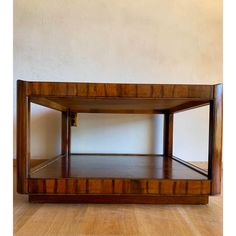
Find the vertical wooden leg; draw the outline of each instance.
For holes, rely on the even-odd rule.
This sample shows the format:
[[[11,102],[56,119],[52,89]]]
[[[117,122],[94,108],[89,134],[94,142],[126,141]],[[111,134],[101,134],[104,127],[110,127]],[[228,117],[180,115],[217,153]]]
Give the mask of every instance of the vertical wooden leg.
[[[71,131],[70,122],[70,112],[68,111],[64,112],[62,112],[62,126],[61,143],[61,154],[66,154],[66,155],[70,154],[70,129]]]
[[[173,114],[167,113],[164,116],[164,143],[163,141],[164,147],[164,154],[165,156],[163,164],[163,176],[165,176],[165,178],[171,178],[172,170],[172,159],[166,157],[172,157],[173,147]]]
[[[70,173],[69,174],[70,158],[70,151],[71,135],[71,131],[70,116],[70,112],[68,111],[64,112],[62,112],[62,125],[61,144],[61,154],[65,154],[65,155],[62,159],[62,172],[64,177],[68,177]]]
[[[209,179],[211,179],[211,194],[213,195],[218,194],[221,192],[221,188],[222,154],[222,134],[223,112],[223,88],[222,84],[218,85],[214,85],[214,99],[210,104],[210,119],[209,142],[209,154],[208,167]]]
[[[173,148],[173,114],[167,113],[164,116],[164,155],[168,156],[172,156]]]
[[[17,155],[16,153],[17,161],[17,192],[20,193],[28,193],[28,185],[27,178],[29,177],[29,173],[30,165],[29,167],[30,153],[30,103],[29,99],[27,95],[27,87],[26,82],[22,81],[17,81]]]

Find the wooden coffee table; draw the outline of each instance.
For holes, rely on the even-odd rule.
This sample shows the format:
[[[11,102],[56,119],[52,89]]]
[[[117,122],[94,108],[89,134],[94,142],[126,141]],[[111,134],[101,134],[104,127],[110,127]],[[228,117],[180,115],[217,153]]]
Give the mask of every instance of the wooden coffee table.
[[[73,203],[141,203],[164,204],[207,204],[209,195],[219,194],[221,190],[222,136],[222,84],[212,85],[142,84],[81,83],[57,82],[32,82],[17,80],[17,193],[28,194],[30,202]],[[71,124],[76,113],[107,113],[152,114],[164,114],[164,155],[146,154],[107,154],[71,153],[70,149],[71,141]],[[176,112],[197,108],[206,105],[210,105],[209,148],[208,170],[207,172],[172,155],[173,131],[173,117]],[[30,168],[30,103],[34,103],[60,111],[62,116],[61,149],[61,155],[46,161],[34,168]]]

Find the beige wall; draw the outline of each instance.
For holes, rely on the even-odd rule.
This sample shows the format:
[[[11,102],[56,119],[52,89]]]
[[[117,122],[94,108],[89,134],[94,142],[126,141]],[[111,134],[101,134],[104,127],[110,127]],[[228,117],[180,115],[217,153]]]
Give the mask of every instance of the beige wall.
[[[106,82],[139,83],[191,83],[212,84],[222,82],[222,4],[221,0],[115,0],[59,0],[15,0],[14,5],[14,79],[54,81],[83,81]],[[34,122],[43,111],[35,107],[33,117],[33,131],[37,129],[36,136],[32,141],[33,155],[52,155],[58,151],[59,143],[49,144],[58,134],[54,121],[58,115],[49,111],[47,116],[54,119],[44,119],[40,123]],[[142,152],[150,151],[150,123],[152,119],[148,116],[136,116],[140,121],[134,129],[138,133],[131,137],[135,143],[140,134],[144,133]],[[75,147],[78,140],[82,141],[82,135],[86,134],[84,124],[87,119],[91,122],[90,116],[83,116],[81,122],[81,132],[73,130],[74,142],[72,146]],[[46,132],[50,126],[54,126],[50,139],[46,139],[49,147],[45,150],[40,147],[45,145]],[[127,118],[117,115],[117,125],[121,124]],[[89,139],[85,142],[92,142],[96,151],[96,139]],[[206,122],[207,114],[205,117],[199,125],[203,127]],[[135,145],[131,145],[130,152],[135,152]],[[113,121],[113,126],[116,126],[116,121]],[[117,139],[122,134],[118,133]],[[104,136],[104,141],[109,136]],[[117,150],[116,145],[113,150]]]

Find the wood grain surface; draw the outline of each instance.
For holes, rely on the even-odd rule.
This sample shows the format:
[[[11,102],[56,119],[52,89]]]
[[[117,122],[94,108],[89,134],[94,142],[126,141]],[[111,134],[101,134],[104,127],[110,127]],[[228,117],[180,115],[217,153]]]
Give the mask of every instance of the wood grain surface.
[[[152,194],[161,195],[171,195],[175,196],[182,195],[188,196],[197,195],[210,195],[210,180],[159,180],[139,179],[135,180],[129,179],[100,179],[102,178],[96,179],[83,178],[58,179],[60,178],[52,179],[48,179],[46,178],[42,179],[36,178],[38,179],[29,179],[29,188],[28,192],[31,194],[53,194],[57,195],[62,194],[104,194],[112,194],[117,196],[118,199],[119,194],[143,194],[148,195]]]
[[[17,147],[16,151],[17,163],[17,179],[18,183],[17,185],[17,189],[19,193],[26,193],[28,188],[28,184],[27,179],[29,176],[30,163],[29,159],[30,155],[30,103],[27,95],[27,83],[19,80],[17,82]]]
[[[30,82],[26,82],[28,86],[27,95],[32,96],[32,95],[49,96],[66,96],[89,97],[112,97],[145,98],[189,98],[212,99],[213,97],[213,85],[194,85],[172,84],[124,84],[102,83],[90,83],[48,82],[32,82],[28,81]]]
[[[103,204],[33,204],[28,202],[28,196],[16,193],[16,174],[14,177],[14,236],[25,236],[30,235],[39,236],[43,235],[52,236],[63,236],[67,235],[74,236],[131,236],[148,236],[153,235],[164,236],[168,235],[172,236],[222,236],[223,222],[222,218],[223,200],[222,195],[211,197],[208,205],[200,205],[196,206],[186,205],[167,205],[117,204],[115,205]]]
[[[64,157],[60,156],[48,165],[47,162],[45,168],[41,168],[37,171],[33,171],[30,175],[30,178],[49,178],[47,179],[63,178],[63,172],[69,167],[70,174],[67,178],[95,178],[139,179],[170,179],[179,180],[183,179],[186,180],[190,179],[201,180],[207,180],[207,176],[202,174],[175,160],[167,156],[159,155],[131,155],[121,154],[117,155],[111,154],[74,154],[69,156],[70,162],[69,164],[64,162]]]
[[[219,194],[221,190],[221,182],[222,160],[222,141],[223,119],[223,88],[222,84],[221,84],[214,86],[214,99],[210,104],[210,108],[209,137],[210,135],[209,142],[209,178],[212,179],[212,187],[211,191],[212,195]]]
[[[165,113],[167,110],[172,112],[200,106],[208,104],[213,97],[214,87],[211,85],[201,85],[161,84],[126,84],[92,83],[38,82],[19,81],[27,86],[26,96],[29,96],[31,102],[41,105],[64,112],[69,109],[73,112],[113,113],[124,113],[143,114],[147,113],[151,114],[160,113]]]
[[[30,82],[17,80],[17,163],[18,185],[17,189],[19,193],[42,194],[119,194],[123,195],[128,194],[147,194],[172,195],[176,200],[179,195],[186,198],[186,202],[190,200],[191,196],[202,196],[194,203],[200,203],[206,201],[206,196],[210,194],[219,194],[221,189],[222,127],[223,114],[222,103],[222,84],[216,85],[138,84],[71,83],[51,82]],[[164,157],[161,162],[152,156],[141,161],[139,156],[125,163],[121,156],[106,161],[107,155],[94,160],[87,156],[80,164],[81,157],[75,162],[70,155],[70,140],[71,112],[87,112],[94,113],[98,112],[109,113],[138,113],[142,114],[149,113],[153,114],[160,113],[165,113]],[[201,106],[210,103],[209,161],[208,176],[191,166],[172,159],[173,117],[175,112]],[[37,171],[30,172],[30,101],[58,110],[62,112],[62,154],[65,154],[60,162],[55,161]],[[186,195],[190,195],[187,201]]]

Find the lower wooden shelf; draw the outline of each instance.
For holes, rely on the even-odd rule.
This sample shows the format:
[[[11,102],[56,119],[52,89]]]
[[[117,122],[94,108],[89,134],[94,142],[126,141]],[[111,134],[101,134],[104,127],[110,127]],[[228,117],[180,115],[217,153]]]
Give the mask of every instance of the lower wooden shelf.
[[[30,176],[32,178],[101,178],[113,178],[152,179],[197,179],[206,180],[207,178],[206,173],[200,173],[196,170],[185,165],[173,158],[164,155],[120,154],[72,154],[68,157],[61,155],[51,159],[32,169]]]
[[[28,183],[29,200],[32,202],[60,202],[101,203],[140,203],[197,204],[207,204],[211,188],[211,183],[205,174],[174,159],[163,155],[116,155],[112,154],[100,155],[92,154],[79,154],[67,156],[61,156],[38,166],[32,169]]]

